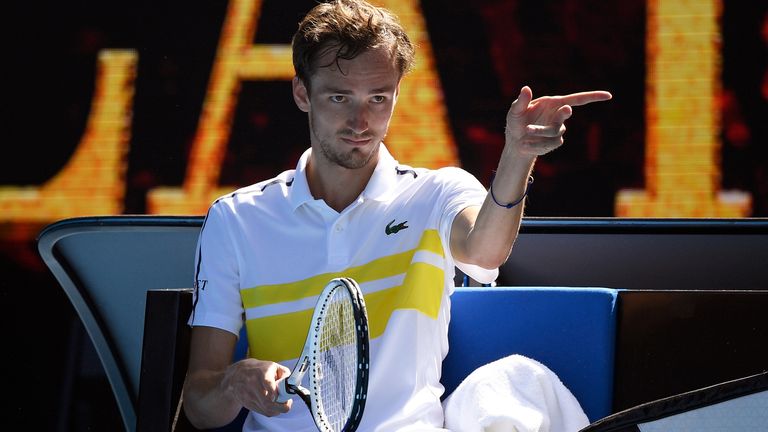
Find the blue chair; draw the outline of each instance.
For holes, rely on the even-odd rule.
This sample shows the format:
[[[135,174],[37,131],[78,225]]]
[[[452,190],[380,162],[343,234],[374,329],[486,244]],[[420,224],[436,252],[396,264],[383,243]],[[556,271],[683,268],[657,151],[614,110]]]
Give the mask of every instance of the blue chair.
[[[444,361],[442,379],[447,395],[473,370],[483,365],[512,354],[520,354],[535,359],[552,369],[580,402],[591,422],[612,413],[613,376],[616,327],[616,301],[619,290],[603,288],[565,288],[509,287],[481,288],[461,287],[452,295],[451,320],[449,331],[449,353]]]

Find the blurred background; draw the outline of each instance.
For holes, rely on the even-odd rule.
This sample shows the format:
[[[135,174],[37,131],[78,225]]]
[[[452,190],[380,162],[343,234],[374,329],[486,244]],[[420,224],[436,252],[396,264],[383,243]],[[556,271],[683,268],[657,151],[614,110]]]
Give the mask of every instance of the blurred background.
[[[0,165],[0,298],[11,360],[3,363],[3,382],[10,383],[10,400],[3,405],[0,424],[38,430],[119,430],[121,423],[108,383],[68,300],[39,258],[34,238],[47,224],[69,217],[117,214],[201,214],[219,193],[262,180],[292,168],[308,144],[306,118],[292,103],[289,41],[299,20],[316,2],[312,0],[108,1],[81,0],[74,2],[17,2],[11,8],[12,33],[5,40],[3,150]],[[569,123],[565,146],[537,161],[527,216],[640,217],[767,217],[768,209],[768,2],[728,0],[545,0],[392,0],[375,2],[394,10],[418,45],[416,70],[406,78],[387,142],[399,162],[419,166],[460,165],[487,185],[503,145],[504,116],[523,85],[531,86],[535,96],[599,89],[612,91],[613,101],[578,108]]]

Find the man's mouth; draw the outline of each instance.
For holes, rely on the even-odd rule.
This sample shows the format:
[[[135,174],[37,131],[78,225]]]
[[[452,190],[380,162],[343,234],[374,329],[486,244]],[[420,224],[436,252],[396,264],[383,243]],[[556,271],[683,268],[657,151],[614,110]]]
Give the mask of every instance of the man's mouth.
[[[367,144],[373,139],[370,137],[363,137],[359,138],[347,137],[342,137],[341,139],[347,143],[356,146],[362,146]]]

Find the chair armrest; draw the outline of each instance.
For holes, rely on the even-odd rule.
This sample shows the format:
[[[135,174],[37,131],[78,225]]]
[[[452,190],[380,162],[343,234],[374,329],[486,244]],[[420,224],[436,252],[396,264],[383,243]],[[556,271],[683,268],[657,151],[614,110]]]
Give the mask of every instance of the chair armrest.
[[[191,330],[187,324],[192,308],[192,289],[169,289],[167,290],[148,290],[146,301],[137,419],[137,432],[146,431],[172,430],[176,418],[187,368]]]

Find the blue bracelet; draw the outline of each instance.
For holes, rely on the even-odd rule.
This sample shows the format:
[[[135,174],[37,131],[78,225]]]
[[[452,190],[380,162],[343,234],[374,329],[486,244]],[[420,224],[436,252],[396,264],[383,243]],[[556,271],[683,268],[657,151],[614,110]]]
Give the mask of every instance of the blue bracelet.
[[[499,206],[508,209],[512,208],[521,203],[525,199],[529,192],[530,187],[534,180],[533,176],[529,176],[528,182],[527,182],[525,190],[522,196],[517,200],[513,202],[506,204],[499,203],[499,202],[495,197],[493,193],[493,182],[495,178],[495,172],[493,172],[491,176],[490,183],[489,191],[492,198],[495,203]]]

